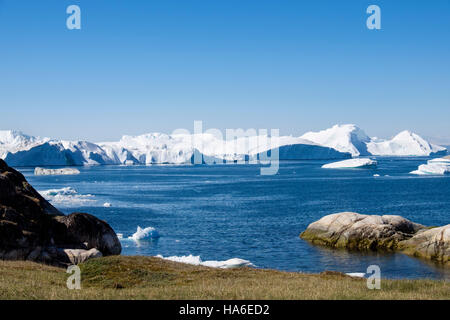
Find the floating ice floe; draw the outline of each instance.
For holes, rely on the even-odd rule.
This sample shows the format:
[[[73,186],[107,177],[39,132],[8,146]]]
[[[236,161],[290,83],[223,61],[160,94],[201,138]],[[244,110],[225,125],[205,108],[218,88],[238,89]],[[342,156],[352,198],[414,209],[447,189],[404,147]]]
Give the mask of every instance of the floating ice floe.
[[[377,166],[377,161],[366,158],[355,158],[357,159],[352,159],[341,161],[331,163],[323,165],[322,168],[332,169],[333,168],[372,168]]]
[[[37,167],[36,167],[34,171],[34,175],[75,175],[80,174],[80,171],[78,169],[72,168],[49,169],[48,169]]]
[[[148,240],[157,238],[161,237],[160,236],[156,229],[152,227],[142,228],[139,225],[137,228],[137,231],[131,236],[127,238],[135,241],[146,240]]]
[[[417,170],[410,172],[411,174],[422,175],[439,175],[450,174],[450,158],[448,157],[443,157],[445,158],[440,158],[432,159],[427,162],[427,164],[423,164],[419,166]]]
[[[84,205],[88,204],[95,203],[94,196],[89,194],[85,195],[79,194],[74,188],[70,187],[65,187],[65,188],[40,191],[39,192],[44,198],[54,204],[58,204],[60,206],[64,206],[71,207],[77,205]]]
[[[250,261],[237,258],[233,258],[228,260],[222,261],[213,261],[215,260],[208,261],[204,261],[198,256],[189,255],[187,256],[178,256],[164,257],[161,255],[157,255],[156,257],[167,260],[188,264],[194,265],[198,265],[215,268],[227,268],[250,267],[255,267]]]
[[[346,273],[346,275],[353,277],[364,278],[366,274],[367,273]]]

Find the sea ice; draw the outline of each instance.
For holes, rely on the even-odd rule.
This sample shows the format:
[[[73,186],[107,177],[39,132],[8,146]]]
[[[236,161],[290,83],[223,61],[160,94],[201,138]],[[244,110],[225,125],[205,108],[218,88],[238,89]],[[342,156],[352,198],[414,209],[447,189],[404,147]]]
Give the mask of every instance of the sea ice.
[[[199,265],[216,268],[231,268],[246,267],[250,267],[254,266],[250,261],[237,258],[233,258],[228,260],[222,261],[204,261],[198,256],[188,255],[190,256],[178,256],[164,257],[161,255],[157,255],[157,257],[162,259],[188,264],[195,265]]]
[[[335,162],[323,165],[322,168],[328,168],[326,169],[335,168],[372,168],[377,166],[377,161],[366,158],[354,158],[356,159],[342,160],[344,161]]]
[[[34,175],[75,175],[80,174],[80,171],[78,169],[72,168],[51,169],[48,169],[37,167],[36,167],[34,171]]]
[[[434,159],[428,160],[427,164],[423,164],[419,166],[417,170],[410,172],[411,174],[422,175],[439,175],[450,174],[450,159],[446,158],[438,158]]]
[[[70,187],[65,187],[65,188],[40,191],[39,192],[45,199],[49,201],[53,204],[58,204],[58,206],[65,206],[67,207],[80,206],[88,204],[92,204],[96,202],[93,195],[87,194],[88,195],[79,194],[74,188]]]

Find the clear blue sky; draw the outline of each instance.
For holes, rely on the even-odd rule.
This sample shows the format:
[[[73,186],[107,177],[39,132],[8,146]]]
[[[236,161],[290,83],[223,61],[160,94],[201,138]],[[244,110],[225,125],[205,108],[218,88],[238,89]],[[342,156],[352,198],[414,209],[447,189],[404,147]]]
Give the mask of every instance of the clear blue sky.
[[[450,138],[450,0],[416,1],[375,1],[345,0],[341,1],[259,0],[160,0],[156,1],[94,0],[75,1],[53,0],[38,1],[0,0],[0,129],[15,129],[34,135],[95,141],[118,139],[122,134],[138,134],[157,131],[170,133],[177,128],[192,129],[194,120],[203,120],[206,127],[222,128],[280,128],[282,134],[298,135],[306,131],[326,128],[336,123],[356,123],[372,136],[388,137],[404,129],[410,129],[426,136]],[[371,4],[380,5],[382,13],[382,30],[372,31],[366,28],[366,8]],[[71,4],[80,5],[82,12],[82,29],[69,31],[66,27],[66,7]]]

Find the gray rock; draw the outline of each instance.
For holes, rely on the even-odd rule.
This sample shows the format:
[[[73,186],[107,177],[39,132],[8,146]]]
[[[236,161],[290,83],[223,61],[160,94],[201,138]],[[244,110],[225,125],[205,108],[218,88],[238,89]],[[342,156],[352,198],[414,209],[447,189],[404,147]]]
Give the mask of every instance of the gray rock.
[[[336,248],[342,248],[360,250],[396,250],[403,253],[417,257],[431,260],[449,266],[450,246],[450,224],[442,227],[431,228],[412,222],[400,216],[390,215],[366,215],[350,212],[344,212],[325,216],[319,220],[310,224],[300,237],[313,243]]]
[[[314,243],[337,248],[343,248],[361,250],[396,249],[399,242],[410,238],[419,230],[424,228],[424,226],[412,222],[402,217],[393,215],[386,215],[382,216],[376,215],[365,215],[352,212],[345,212],[328,215],[315,222],[311,223],[305,231],[299,236]]]
[[[405,253],[417,257],[429,259],[436,261],[445,265],[450,265],[450,224],[445,226],[433,228],[419,232],[416,235],[409,239],[401,242],[399,248]]]
[[[89,250],[77,249],[63,249],[63,253],[67,256],[67,258],[70,263],[70,264],[75,265],[79,264],[88,260],[88,259],[101,257],[103,256],[101,252],[94,248]]]

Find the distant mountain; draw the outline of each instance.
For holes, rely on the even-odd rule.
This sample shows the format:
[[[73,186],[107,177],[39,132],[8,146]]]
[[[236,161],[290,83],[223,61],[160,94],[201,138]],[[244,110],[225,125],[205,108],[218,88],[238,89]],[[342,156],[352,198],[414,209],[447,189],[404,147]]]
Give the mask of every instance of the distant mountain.
[[[354,156],[366,156],[370,155],[379,156],[425,156],[445,154],[448,150],[444,147],[438,146],[430,143],[418,135],[409,131],[403,131],[390,140],[386,140],[375,138],[370,138],[365,134],[363,130],[352,124],[336,125],[329,129],[317,132],[309,132],[300,137],[320,144],[330,147],[342,152],[349,152]]]
[[[0,131],[0,157],[8,162],[12,166],[56,166],[79,165],[128,164],[175,164],[192,163],[200,153],[204,160],[198,163],[211,163],[212,158],[214,163],[260,158],[263,153],[273,149],[278,148],[280,160],[322,160],[345,159],[354,156],[384,155],[389,156],[424,156],[447,153],[446,148],[431,144],[416,134],[405,130],[390,140],[383,140],[368,137],[361,129],[354,125],[336,125],[331,128],[317,132],[309,132],[300,137],[284,136],[271,138],[264,136],[241,137],[234,140],[225,140],[218,138],[211,134],[178,134],[170,135],[159,133],[153,133],[136,136],[124,136],[117,142],[92,143],[85,141],[68,141],[28,136],[18,131]]]

